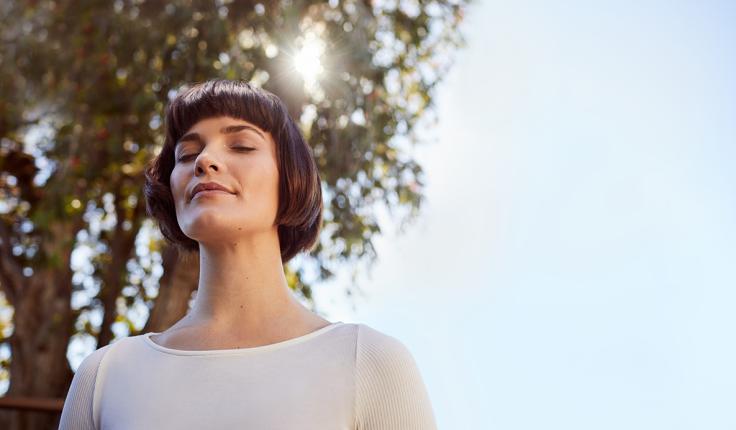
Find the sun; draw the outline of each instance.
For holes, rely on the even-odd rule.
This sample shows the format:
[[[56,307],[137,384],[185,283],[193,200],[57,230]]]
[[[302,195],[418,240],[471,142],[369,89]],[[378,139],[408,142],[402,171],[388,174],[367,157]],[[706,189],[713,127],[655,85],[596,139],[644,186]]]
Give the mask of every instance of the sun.
[[[297,43],[298,48],[296,53],[293,58],[293,66],[297,73],[301,75],[307,87],[314,87],[317,83],[319,77],[323,74],[324,70],[322,63],[322,56],[325,50],[325,43],[318,35],[310,31],[305,33]]]

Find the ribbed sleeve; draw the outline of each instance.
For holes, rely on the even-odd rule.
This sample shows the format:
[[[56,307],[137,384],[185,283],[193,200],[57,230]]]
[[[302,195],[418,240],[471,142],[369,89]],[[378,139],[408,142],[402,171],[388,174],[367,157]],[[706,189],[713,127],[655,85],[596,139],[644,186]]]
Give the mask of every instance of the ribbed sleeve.
[[[110,344],[96,350],[85,358],[80,364],[73,378],[65,400],[59,424],[59,430],[97,430],[94,424],[93,409],[94,390],[99,366],[104,355]]]
[[[397,339],[363,324],[359,324],[356,349],[356,396],[355,400],[356,426],[357,430],[436,430],[437,426],[427,390],[413,356],[404,344]]]

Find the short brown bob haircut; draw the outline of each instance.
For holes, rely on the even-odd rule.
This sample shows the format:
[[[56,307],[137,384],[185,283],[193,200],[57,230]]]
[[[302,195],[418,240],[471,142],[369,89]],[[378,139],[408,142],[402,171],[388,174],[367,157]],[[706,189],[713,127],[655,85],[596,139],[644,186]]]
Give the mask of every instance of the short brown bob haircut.
[[[199,253],[199,243],[182,233],[177,220],[174,202],[170,187],[170,176],[175,164],[174,147],[179,138],[200,120],[221,116],[229,116],[247,121],[270,133],[275,141],[279,176],[279,204],[275,222],[278,226],[278,233],[282,263],[286,263],[301,251],[310,251],[317,241],[322,225],[322,214],[323,208],[321,182],[311,149],[305,141],[298,127],[290,116],[284,103],[273,93],[242,81],[215,79],[196,84],[178,94],[167,107],[164,124],[166,134],[162,150],[145,168],[144,193],[148,215],[156,220],[165,239],[185,253]]]

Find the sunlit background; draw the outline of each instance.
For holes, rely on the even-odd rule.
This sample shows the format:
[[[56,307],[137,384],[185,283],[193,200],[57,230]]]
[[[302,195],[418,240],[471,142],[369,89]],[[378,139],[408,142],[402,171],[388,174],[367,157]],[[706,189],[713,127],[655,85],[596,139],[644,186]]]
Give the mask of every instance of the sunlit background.
[[[355,299],[356,308],[342,294],[351,277],[346,273],[314,290],[318,307],[333,321],[362,322],[404,341],[423,373],[440,429],[736,429],[736,350],[731,336],[735,325],[736,185],[736,48],[736,4],[731,2],[603,2],[481,1],[470,8],[463,26],[468,43],[439,89],[436,101],[439,126],[427,125],[423,134],[429,142],[414,152],[427,174],[426,202],[421,217],[403,233],[389,230],[374,242],[381,260],[358,281],[365,295]],[[302,78],[309,94],[317,100],[329,75],[329,54],[315,24],[283,51],[291,61],[288,72]],[[95,345],[78,339],[70,346],[69,361],[75,368]],[[83,272],[91,256],[82,245],[73,255],[73,270]],[[279,45],[266,41],[264,49],[268,59],[279,54]],[[253,45],[252,35],[245,29],[238,40],[243,48]],[[365,120],[358,112],[349,119],[357,123]],[[391,215],[383,213],[383,225],[391,225]],[[139,246],[145,247],[149,239],[142,233]],[[141,326],[147,315],[142,310],[137,319]],[[116,335],[125,336],[124,327],[115,327]],[[91,220],[91,230],[104,228]],[[154,267],[161,261],[142,261]]]
[[[327,298],[347,277],[316,292],[336,320],[365,322],[405,341],[422,369],[441,429],[736,429],[736,345],[733,334],[736,323],[736,115],[736,2],[601,2],[485,1],[470,8],[465,24],[468,42],[439,92],[437,141],[416,151],[428,174],[428,202],[420,221],[404,235],[381,237],[376,246],[380,257],[372,279],[362,281],[368,297],[361,299],[356,313],[344,305],[340,294]]]

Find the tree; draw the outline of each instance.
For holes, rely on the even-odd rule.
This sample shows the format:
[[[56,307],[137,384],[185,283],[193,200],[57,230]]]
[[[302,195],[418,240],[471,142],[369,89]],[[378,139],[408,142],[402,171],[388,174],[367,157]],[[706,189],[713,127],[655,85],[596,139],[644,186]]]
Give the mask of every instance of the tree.
[[[465,43],[458,30],[467,3],[461,0],[381,2],[361,1],[186,1],[162,2],[139,0],[36,1],[4,3],[0,7],[0,119],[0,286],[13,312],[12,324],[2,325],[2,344],[11,351],[11,359],[2,363],[11,380],[7,394],[63,398],[73,375],[66,354],[72,337],[96,341],[97,349],[112,341],[117,324],[129,334],[163,330],[186,313],[197,282],[198,267],[165,244],[146,214],[142,190],[144,164],[161,149],[163,107],[182,85],[218,77],[249,80],[277,94],[288,104],[291,116],[299,121],[319,165],[325,196],[325,226],[317,248],[285,265],[291,287],[313,305],[310,285],[330,278],[338,267],[377,260],[371,239],[382,231],[373,210],[384,206],[403,228],[418,215],[422,203],[423,170],[408,151],[418,142],[417,125],[433,116],[433,91],[452,64],[452,52]],[[47,417],[0,410],[1,428],[49,428]],[[133,315],[139,308],[149,313],[145,327],[138,327]],[[359,288],[347,286],[347,296]]]

